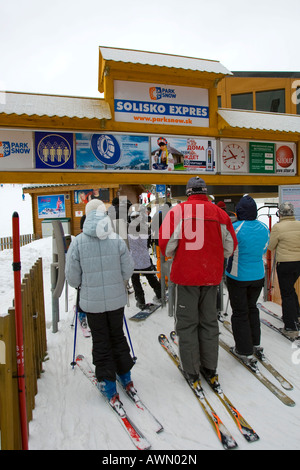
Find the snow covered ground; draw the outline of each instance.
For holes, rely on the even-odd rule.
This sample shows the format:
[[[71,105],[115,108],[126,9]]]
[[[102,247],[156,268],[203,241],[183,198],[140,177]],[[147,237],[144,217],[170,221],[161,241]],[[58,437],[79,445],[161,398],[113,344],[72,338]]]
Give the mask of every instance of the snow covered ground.
[[[22,276],[27,272],[38,257],[42,256],[44,271],[44,288],[47,325],[48,357],[44,364],[44,373],[39,381],[35,408],[29,428],[29,450],[71,450],[134,451],[134,447],[118,420],[96,390],[76,367],[71,366],[74,345],[73,308],[75,301],[75,290],[69,287],[67,306],[63,292],[60,301],[60,320],[57,333],[52,333],[51,324],[52,320],[50,278],[50,265],[52,261],[52,238],[46,238],[34,242],[21,248]],[[130,307],[126,307],[125,313],[137,361],[132,372],[134,382],[143,400],[164,425],[164,431],[157,435],[143,422],[136,409],[124,398],[124,403],[139,426],[152,444],[152,449],[159,452],[167,451],[193,453],[199,450],[223,450],[211,426],[193,394],[157,340],[159,334],[163,332],[167,334],[174,328],[174,319],[168,316],[167,307],[158,310],[144,322],[134,323],[128,318],[137,312],[133,294],[130,294]],[[289,341],[262,325],[262,343],[266,354],[273,364],[294,386],[294,390],[286,393],[296,402],[296,406],[291,408],[283,404],[240,364],[220,347],[218,372],[223,389],[237,409],[252,426],[260,437],[259,441],[250,444],[245,441],[232,419],[216,396],[203,384],[210,402],[236,440],[240,450],[300,450],[299,430],[300,416],[300,349],[294,349]],[[12,249],[0,252],[0,314],[5,315],[13,299]],[[91,339],[83,337],[78,329],[76,352],[91,358]],[[233,345],[231,336],[220,323],[220,332],[224,340]],[[153,291],[145,283],[146,299],[151,302]],[[281,389],[280,384],[261,366],[262,372]],[[280,313],[280,306],[267,302],[273,309]],[[26,214],[25,210],[19,214],[21,223]],[[228,297],[224,294],[224,307]]]

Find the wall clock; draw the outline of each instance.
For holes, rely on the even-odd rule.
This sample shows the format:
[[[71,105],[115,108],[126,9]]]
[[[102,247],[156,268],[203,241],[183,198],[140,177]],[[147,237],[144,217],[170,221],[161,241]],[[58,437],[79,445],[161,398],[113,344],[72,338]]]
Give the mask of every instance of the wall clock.
[[[230,143],[223,149],[222,156],[222,160],[224,165],[229,169],[234,171],[237,170],[241,169],[245,162],[246,158],[244,149],[238,144],[236,143]]]

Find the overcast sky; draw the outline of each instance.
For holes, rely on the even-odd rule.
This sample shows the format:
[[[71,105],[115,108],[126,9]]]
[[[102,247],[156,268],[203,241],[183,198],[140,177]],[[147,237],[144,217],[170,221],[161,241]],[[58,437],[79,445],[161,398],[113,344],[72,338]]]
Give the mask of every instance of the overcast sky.
[[[167,53],[220,61],[230,71],[300,71],[299,36],[299,0],[254,0],[250,2],[239,0],[152,0],[148,2],[138,0],[0,0],[0,90],[98,97],[98,47],[103,46]]]

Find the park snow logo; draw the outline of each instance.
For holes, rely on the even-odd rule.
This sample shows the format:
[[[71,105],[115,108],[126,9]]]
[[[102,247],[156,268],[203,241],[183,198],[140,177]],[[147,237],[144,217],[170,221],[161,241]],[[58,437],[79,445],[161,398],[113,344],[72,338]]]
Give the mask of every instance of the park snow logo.
[[[0,157],[6,157],[10,155],[10,143],[5,141],[6,142],[0,142]]]
[[[155,101],[164,98],[176,98],[176,94],[175,89],[171,88],[155,87],[150,87],[149,89],[149,93],[150,99]]]
[[[13,154],[29,154],[30,152],[30,146],[28,142],[22,142],[4,141],[0,141],[0,158],[3,157],[7,157]]]

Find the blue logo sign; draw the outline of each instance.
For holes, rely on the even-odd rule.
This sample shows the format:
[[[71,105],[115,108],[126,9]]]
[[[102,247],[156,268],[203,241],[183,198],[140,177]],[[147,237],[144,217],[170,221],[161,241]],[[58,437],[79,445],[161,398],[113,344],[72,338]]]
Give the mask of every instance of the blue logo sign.
[[[74,166],[73,161],[73,134],[63,134],[47,133],[37,132],[35,135],[36,163],[36,168],[66,168],[73,169]]]
[[[10,143],[7,141],[3,141],[1,142],[0,143],[0,157],[5,157],[9,156],[11,152],[10,151]]]
[[[156,187],[156,192],[165,193],[166,189],[166,185],[164,184],[157,184]]]
[[[101,162],[106,165],[114,165],[119,161],[121,156],[121,152],[119,144],[115,137],[113,135],[101,134],[94,134],[91,139],[91,148],[93,153],[97,159]]]

